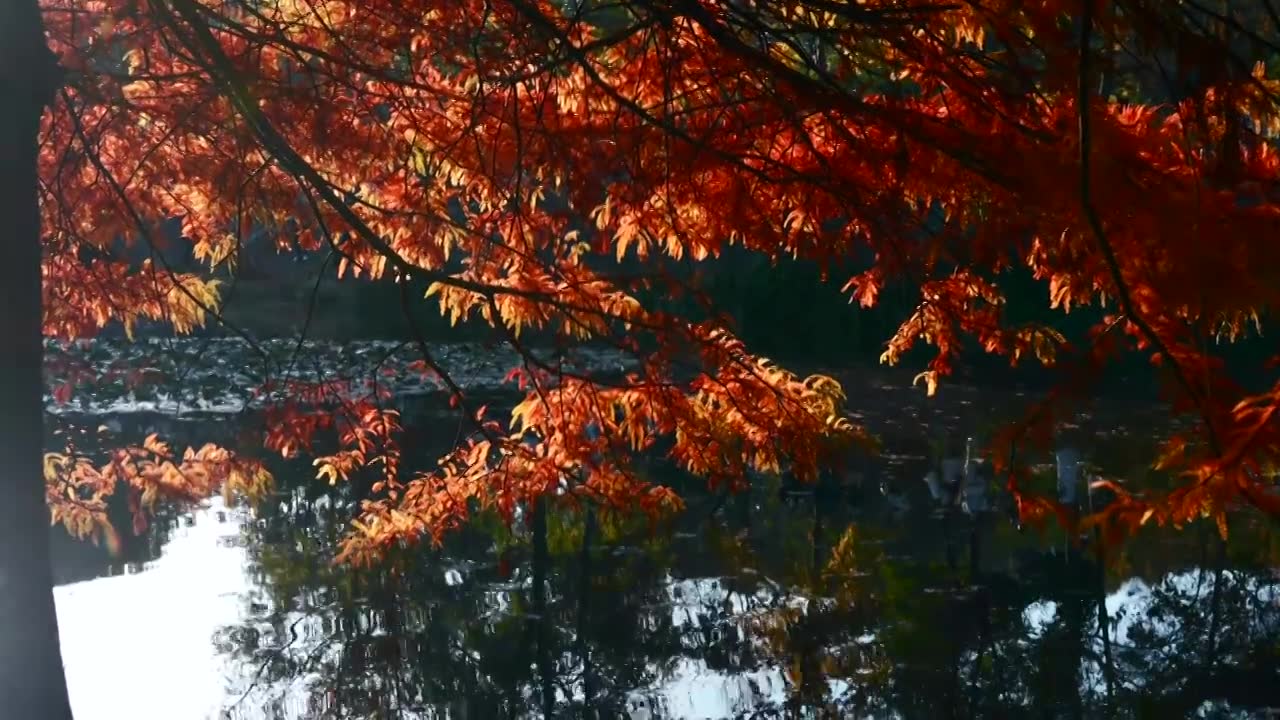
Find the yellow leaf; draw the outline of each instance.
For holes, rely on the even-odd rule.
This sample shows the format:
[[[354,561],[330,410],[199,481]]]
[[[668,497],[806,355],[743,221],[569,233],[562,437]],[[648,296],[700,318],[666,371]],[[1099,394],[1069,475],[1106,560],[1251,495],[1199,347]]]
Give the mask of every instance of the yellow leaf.
[[[913,381],[913,385],[923,383],[926,387],[927,394],[930,398],[935,395],[937,388],[937,375],[936,371],[926,371],[916,375]]]

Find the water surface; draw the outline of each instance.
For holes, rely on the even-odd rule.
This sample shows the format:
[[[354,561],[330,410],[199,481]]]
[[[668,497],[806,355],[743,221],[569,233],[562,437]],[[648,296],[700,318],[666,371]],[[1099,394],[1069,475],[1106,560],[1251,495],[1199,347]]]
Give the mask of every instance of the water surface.
[[[145,537],[130,539],[121,557],[55,536],[58,608],[73,704],[78,720],[247,718],[640,718],[1260,717],[1265,707],[1280,707],[1280,542],[1271,526],[1245,514],[1232,519],[1231,543],[1223,545],[1209,526],[1144,534],[1100,564],[1092,546],[1017,527],[998,495],[990,512],[974,515],[934,506],[923,483],[932,419],[886,403],[898,388],[854,388],[850,393],[871,429],[891,430],[885,455],[814,491],[762,477],[750,494],[726,498],[683,485],[690,511],[659,528],[616,516],[549,514],[542,535],[529,522],[512,529],[486,517],[437,548],[422,547],[377,570],[358,572],[330,564],[355,492],[311,483],[309,464],[274,461],[280,494],[259,508],[225,507],[218,498],[188,513],[167,512]],[[238,345],[212,350],[186,344],[179,362],[158,351],[86,349],[93,362],[162,365],[204,378],[146,389],[102,388],[57,415],[60,429],[109,421],[117,440],[159,429],[178,437],[217,439],[255,421],[233,376],[251,365]],[[1110,476],[1160,482],[1139,465],[1154,437],[1113,430],[1086,435],[1084,450]],[[457,422],[430,388],[396,391],[416,398],[406,419],[420,455],[429,457],[453,438]],[[449,357],[457,366],[484,368],[466,379],[470,386],[498,385],[501,361],[483,348],[456,346]],[[395,346],[368,344],[313,352],[336,368],[384,355]]]

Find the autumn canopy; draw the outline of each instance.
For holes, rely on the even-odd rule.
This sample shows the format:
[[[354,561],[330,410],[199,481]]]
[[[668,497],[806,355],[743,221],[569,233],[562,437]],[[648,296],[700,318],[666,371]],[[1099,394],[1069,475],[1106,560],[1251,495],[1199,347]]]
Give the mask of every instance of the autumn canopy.
[[[1072,362],[1077,380],[991,448],[1015,491],[1009,448],[1047,436],[1059,398],[1087,390],[1088,371],[1126,353],[1144,353],[1165,377],[1172,407],[1196,421],[1162,461],[1186,476],[1172,496],[1121,497],[1108,510],[1116,525],[1190,520],[1244,501],[1280,513],[1262,482],[1280,442],[1275,414],[1280,387],[1252,396],[1230,379],[1213,350],[1248,336],[1280,297],[1276,69],[1258,60],[1274,55],[1280,31],[1267,3],[1148,0],[1022,2],[689,0],[558,3],[542,0],[44,0],[49,41],[67,75],[42,128],[40,150],[46,336],[88,338],[111,323],[168,322],[180,333],[214,321],[220,289],[207,272],[176,272],[165,253],[184,243],[211,269],[233,263],[250,233],[331,256],[337,273],[430,285],[405,301],[437,303],[444,315],[493,324],[526,360],[512,375],[527,394],[509,422],[456,396],[471,433],[439,468],[404,466],[397,444],[398,420],[373,394],[332,387],[295,388],[279,402],[267,447],[288,454],[308,451],[309,433],[336,422],[342,449],[315,460],[320,478],[338,482],[364,467],[381,475],[345,546],[348,559],[367,561],[395,542],[439,534],[464,519],[472,502],[506,512],[554,490],[563,499],[659,512],[680,506],[678,496],[633,471],[633,456],[657,444],[686,469],[715,483],[740,483],[748,470],[786,471],[811,479],[841,445],[858,438],[838,383],[824,376],[798,377],[753,354],[714,307],[696,316],[671,314],[654,296],[697,293],[680,268],[714,262],[730,245],[769,257],[815,260],[857,306],[873,306],[886,283],[907,279],[920,295],[881,357],[892,364],[918,342],[937,349],[920,379],[929,393],[949,373],[966,337],[1015,362]],[[155,439],[102,465],[52,457],[54,514],[87,532],[97,515],[65,499],[63,481],[100,496],[121,479],[151,500],[182,477],[235,484],[242,492],[260,488],[262,468],[209,447],[179,459]],[[1105,320],[1077,338],[1043,325],[1007,322],[1000,270],[1029,267],[1060,311],[1103,304]],[[612,380],[568,371],[523,346],[529,331],[612,345],[644,358],[636,373]],[[421,369],[458,391],[421,341]],[[307,395],[330,396],[343,410],[316,410]],[[1048,501],[1024,496],[1023,514],[1045,513]],[[855,275],[835,273],[853,257],[872,258]]]

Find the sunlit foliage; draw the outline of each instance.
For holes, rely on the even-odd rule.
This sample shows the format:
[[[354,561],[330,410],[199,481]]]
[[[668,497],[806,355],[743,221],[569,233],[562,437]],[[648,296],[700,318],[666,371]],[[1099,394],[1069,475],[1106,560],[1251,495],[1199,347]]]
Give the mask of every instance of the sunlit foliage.
[[[1232,380],[1213,350],[1255,331],[1280,294],[1280,247],[1270,239],[1278,220],[1275,76],[1260,59],[1279,37],[1274,19],[1249,3],[1196,4],[1148,0],[986,3],[664,0],[559,4],[538,0],[128,0],[47,0],[50,43],[67,69],[66,87],[46,119],[42,155],[48,334],[89,335],[110,321],[166,320],[183,332],[209,319],[218,289],[201,275],[166,272],[165,245],[183,243],[211,267],[232,263],[247,232],[334,256],[338,275],[423,283],[445,316],[491,324],[526,358],[513,376],[526,394],[509,423],[471,406],[421,341],[424,367],[440,377],[471,424],[471,435],[436,468],[400,468],[394,417],[370,407],[353,414],[338,454],[317,460],[320,475],[333,482],[375,463],[383,476],[346,546],[346,558],[367,561],[392,544],[452,528],[478,503],[507,513],[543,495],[660,513],[680,506],[673,491],[640,478],[629,459],[660,444],[686,469],[713,482],[741,482],[747,470],[788,471],[807,479],[858,432],[843,416],[844,394],[829,377],[800,378],[750,353],[716,313],[700,319],[673,316],[642,301],[643,293],[696,294],[672,269],[712,262],[731,244],[770,258],[806,258],[862,306],[873,305],[890,279],[909,278],[920,300],[887,344],[882,360],[893,364],[920,342],[937,349],[920,379],[931,394],[953,369],[966,337],[1013,362],[1106,364],[1123,352],[1144,352],[1166,375],[1173,409],[1200,419],[1196,431],[1175,439],[1165,463],[1186,475],[1186,485],[1166,497],[1136,496],[1116,484],[1119,500],[1097,520],[1111,529],[1219,515],[1237,499],[1280,513],[1260,474],[1280,447],[1279,387],[1252,395]],[[1031,269],[1054,309],[1104,304],[1109,314],[1087,337],[1066,337],[1054,328],[1009,324],[997,272],[1014,265]],[[531,331],[626,348],[645,358],[640,370],[616,382],[578,374],[522,345]],[[993,448],[1003,472],[1017,443],[1048,436],[1060,394]],[[305,448],[308,423],[285,415],[270,443],[282,453]],[[115,252],[122,238],[146,243],[152,259],[137,268]],[[857,273],[830,274],[859,253],[874,259]],[[1054,504],[1023,496],[1024,515],[1043,516]],[[161,232],[170,218],[181,219],[180,239]]]

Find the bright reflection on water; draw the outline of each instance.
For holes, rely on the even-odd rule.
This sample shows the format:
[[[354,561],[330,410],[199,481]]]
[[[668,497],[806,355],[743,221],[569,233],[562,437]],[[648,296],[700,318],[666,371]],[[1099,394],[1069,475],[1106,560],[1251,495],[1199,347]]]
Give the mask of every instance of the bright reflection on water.
[[[245,575],[246,553],[241,544],[239,514],[223,510],[220,497],[192,515],[192,525],[175,530],[158,558],[142,571],[59,586],[55,590],[64,659],[75,717],[81,720],[133,718],[216,718],[227,694],[229,663],[216,650],[211,640],[220,627],[240,621],[243,594],[251,582]]]

